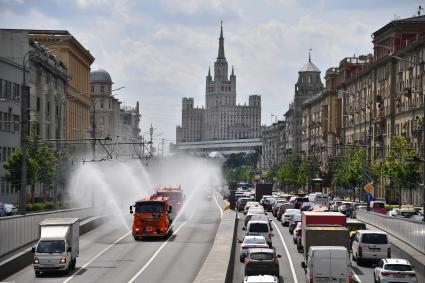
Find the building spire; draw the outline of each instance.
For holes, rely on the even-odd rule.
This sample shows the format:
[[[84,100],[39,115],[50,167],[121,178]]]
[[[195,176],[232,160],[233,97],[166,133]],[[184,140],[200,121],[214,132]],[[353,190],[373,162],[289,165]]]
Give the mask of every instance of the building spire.
[[[209,78],[211,76],[210,67],[209,65],[208,76]]]
[[[223,28],[223,24],[222,26],[223,21],[221,21],[221,28],[219,42],[219,46],[218,55],[217,59],[225,59],[224,46]]]
[[[234,76],[234,66],[232,64],[232,71],[231,76]]]
[[[309,52],[309,62],[311,62],[311,53],[312,49],[310,47]]]

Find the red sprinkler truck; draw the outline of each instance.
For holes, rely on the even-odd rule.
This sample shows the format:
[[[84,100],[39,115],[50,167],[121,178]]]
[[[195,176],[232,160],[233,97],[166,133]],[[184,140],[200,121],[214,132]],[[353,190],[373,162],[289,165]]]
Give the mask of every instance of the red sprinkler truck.
[[[157,191],[157,195],[168,197],[169,200],[173,209],[173,213],[177,215],[182,207],[183,206],[184,196],[183,191],[180,186],[176,188],[171,187],[169,188],[165,187],[160,189]]]
[[[136,202],[134,206],[130,206],[130,213],[134,214],[134,219],[132,229],[132,235],[135,240],[141,239],[143,237],[162,237],[169,236],[173,233],[172,224],[173,219],[171,215],[172,209],[171,201],[168,197],[157,194],[150,196],[148,196]]]

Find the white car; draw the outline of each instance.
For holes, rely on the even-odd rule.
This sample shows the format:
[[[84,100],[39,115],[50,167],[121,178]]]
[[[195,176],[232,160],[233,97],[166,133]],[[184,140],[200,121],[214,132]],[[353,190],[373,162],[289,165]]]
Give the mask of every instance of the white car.
[[[239,240],[239,243],[241,243],[240,252],[240,260],[242,263],[245,259],[246,255],[248,249],[253,248],[269,248],[269,245],[268,245],[264,236],[245,236],[243,241]]]
[[[279,278],[275,276],[269,275],[257,275],[255,276],[245,276],[244,281],[244,283],[277,283],[279,282]]]
[[[297,237],[299,237],[301,232],[302,226],[302,222],[298,222],[296,228],[294,229],[293,236],[293,241],[295,245],[297,242]]]
[[[250,207],[260,206],[259,202],[253,201],[248,201],[245,206],[244,210],[244,214],[248,214],[247,213]]]
[[[299,209],[286,209],[285,213],[282,215],[282,219],[281,222],[283,226],[288,226],[293,217],[294,214],[301,214],[301,210]]]
[[[380,259],[391,258],[391,245],[387,233],[377,230],[357,230],[352,243],[352,256],[353,260],[357,261],[358,266],[365,261],[379,261]]]
[[[380,260],[378,264],[374,270],[374,282],[379,282],[383,283],[396,282],[405,283],[403,282],[416,283],[417,281],[416,273],[410,263],[410,262],[404,259],[397,259],[389,258]]]

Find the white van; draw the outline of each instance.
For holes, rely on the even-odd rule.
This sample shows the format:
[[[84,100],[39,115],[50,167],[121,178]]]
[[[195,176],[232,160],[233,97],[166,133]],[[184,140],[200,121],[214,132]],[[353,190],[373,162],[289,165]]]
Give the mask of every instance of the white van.
[[[381,231],[375,230],[358,230],[355,235],[352,244],[352,254],[353,260],[357,261],[358,264],[361,264],[362,262],[367,260],[372,261],[378,261],[385,258],[391,258],[391,245],[387,233]]]
[[[265,220],[252,220],[254,221],[249,221],[247,224],[246,231],[246,235],[255,235],[264,236],[265,239],[269,246],[272,247],[272,235],[269,221]]]
[[[311,246],[308,251],[307,262],[300,263],[306,272],[306,282],[330,282],[334,282],[347,283],[352,282],[352,276],[351,263],[349,258],[349,254],[346,248],[341,246]]]
[[[329,204],[329,199],[328,195],[327,195],[320,193],[312,193],[310,194],[309,195],[309,201],[314,203],[318,205],[328,206]]]

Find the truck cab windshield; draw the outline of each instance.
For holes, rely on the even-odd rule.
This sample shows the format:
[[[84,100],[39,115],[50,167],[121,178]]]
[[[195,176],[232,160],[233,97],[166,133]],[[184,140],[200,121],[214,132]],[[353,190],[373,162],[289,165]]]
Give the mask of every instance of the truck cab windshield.
[[[63,253],[65,250],[65,241],[61,240],[48,240],[50,241],[43,240],[45,241],[40,241],[37,246],[36,252],[39,253]]]
[[[140,203],[136,203],[135,209],[135,213],[160,213],[164,212],[165,204],[161,202],[138,202]]]

